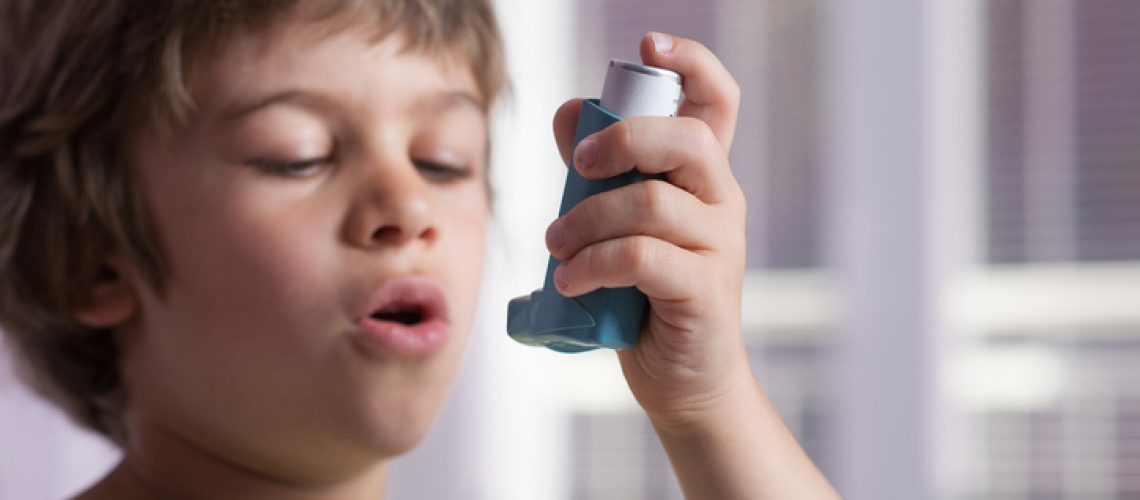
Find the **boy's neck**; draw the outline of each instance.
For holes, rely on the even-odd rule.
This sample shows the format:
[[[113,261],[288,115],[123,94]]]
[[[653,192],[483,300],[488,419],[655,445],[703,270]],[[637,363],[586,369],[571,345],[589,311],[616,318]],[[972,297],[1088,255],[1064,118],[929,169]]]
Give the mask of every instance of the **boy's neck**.
[[[380,461],[353,474],[345,475],[346,479],[318,484],[308,484],[271,476],[216,457],[177,437],[152,430],[132,434],[132,441],[125,448],[123,458],[115,468],[96,484],[76,497],[77,500],[170,498],[174,500],[204,498],[263,498],[309,500],[339,500],[376,499],[382,497],[387,479],[387,461]]]

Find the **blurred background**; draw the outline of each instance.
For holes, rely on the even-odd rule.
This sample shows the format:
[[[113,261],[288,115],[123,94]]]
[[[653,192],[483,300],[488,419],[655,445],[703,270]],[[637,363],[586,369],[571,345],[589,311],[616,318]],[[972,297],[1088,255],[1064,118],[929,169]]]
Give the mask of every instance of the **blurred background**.
[[[650,29],[701,40],[719,55],[743,88],[743,103],[732,158],[736,176],[749,198],[748,266],[743,307],[744,332],[757,378],[810,454],[847,499],[1140,499],[1140,29],[1140,2],[1119,0],[497,0],[515,89],[494,125],[495,221],[477,330],[450,403],[424,445],[394,465],[389,498],[528,499],[681,499],[667,459],[626,386],[612,351],[569,356],[517,345],[505,335],[506,300],[540,286],[545,265],[544,228],[555,217],[564,173],[548,126],[555,108],[570,96],[597,96],[609,58],[637,59],[637,41]],[[0,377],[0,498],[58,498],[72,493],[103,473],[116,458],[113,449],[70,426],[5,374]]]

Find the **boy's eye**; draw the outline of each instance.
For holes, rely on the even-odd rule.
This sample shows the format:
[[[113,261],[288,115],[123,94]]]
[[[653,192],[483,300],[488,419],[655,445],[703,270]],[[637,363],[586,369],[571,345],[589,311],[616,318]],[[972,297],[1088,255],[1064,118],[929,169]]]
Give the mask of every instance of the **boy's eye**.
[[[253,160],[248,163],[264,172],[274,175],[301,178],[310,176],[332,161],[332,156],[324,156],[324,157],[293,161],[283,160],[259,159]],[[422,159],[412,159],[413,165],[431,180],[447,183],[472,177],[473,173],[469,167]]]
[[[428,178],[442,182],[447,183],[469,178],[473,175],[471,168],[459,165],[454,165],[423,159],[413,159],[413,164]]]
[[[331,156],[325,156],[323,157],[303,160],[287,161],[264,159],[253,160],[248,163],[266,173],[291,177],[306,177],[313,174],[323,166],[331,161]]]

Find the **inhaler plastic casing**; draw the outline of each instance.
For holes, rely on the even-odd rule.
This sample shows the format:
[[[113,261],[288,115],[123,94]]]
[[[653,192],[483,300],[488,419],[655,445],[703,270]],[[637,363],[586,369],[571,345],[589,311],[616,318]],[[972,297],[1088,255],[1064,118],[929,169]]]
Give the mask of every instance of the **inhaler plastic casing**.
[[[645,295],[637,288],[605,288],[573,298],[564,297],[556,289],[552,276],[561,261],[550,256],[543,287],[530,295],[511,300],[508,309],[508,334],[522,344],[542,346],[561,352],[580,352],[602,347],[616,349],[631,348],[637,341],[647,301]],[[622,119],[637,116],[675,116],[681,97],[681,77],[675,72],[612,59],[608,69],[601,100],[590,99],[583,102],[574,139],[574,148],[584,138]],[[586,180],[570,165],[559,214],[563,216],[578,203],[593,195],[646,179],[646,175],[632,171],[604,180]]]

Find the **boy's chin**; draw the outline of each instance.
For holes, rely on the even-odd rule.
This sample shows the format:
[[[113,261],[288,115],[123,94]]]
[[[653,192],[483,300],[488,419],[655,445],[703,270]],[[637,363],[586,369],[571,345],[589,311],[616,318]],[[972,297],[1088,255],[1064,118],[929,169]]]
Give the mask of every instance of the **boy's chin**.
[[[367,441],[370,445],[372,453],[378,458],[396,457],[410,452],[424,440],[430,428],[430,423],[419,425],[406,425],[399,428],[377,429]]]
[[[292,457],[290,470],[296,473],[289,475],[305,482],[315,484],[342,480],[360,473],[411,451],[422,442],[430,428],[431,422],[415,421],[397,421],[391,418],[380,421],[374,421],[365,426],[345,422],[336,436],[325,436],[304,449],[291,449],[288,454]],[[320,457],[318,461],[313,461],[314,457]]]
[[[399,410],[373,416],[364,422],[360,430],[357,443],[369,447],[369,452],[380,458],[398,456],[409,452],[422,442],[430,430],[436,419],[438,411],[434,408],[426,408],[422,407],[417,410],[411,410],[406,406]]]

